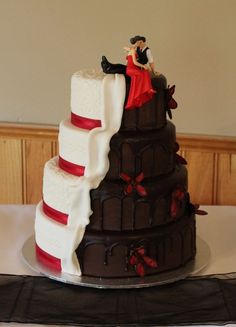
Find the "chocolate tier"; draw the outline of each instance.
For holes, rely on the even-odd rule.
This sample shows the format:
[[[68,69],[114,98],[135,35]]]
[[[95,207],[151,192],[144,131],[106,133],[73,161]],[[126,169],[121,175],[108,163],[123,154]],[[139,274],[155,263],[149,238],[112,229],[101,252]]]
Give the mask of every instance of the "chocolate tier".
[[[167,123],[166,117],[167,103],[166,104],[167,90],[166,88],[167,86],[166,78],[162,75],[157,76],[159,77],[152,77],[152,87],[158,92],[154,95],[153,99],[139,108],[131,110],[124,110],[124,112],[121,126],[120,131],[143,131],[161,128]],[[127,90],[126,94],[128,95],[129,89],[129,82],[127,82]]]
[[[155,274],[179,267],[185,264],[195,256],[196,250],[195,219],[194,215],[187,215],[169,225],[151,229],[133,232],[103,232],[98,233],[91,231],[87,231],[79,248],[77,254],[82,265],[83,275],[105,277],[128,277],[137,276],[137,265],[132,265],[132,257],[138,257],[138,263],[142,263],[144,258],[142,254],[143,248],[145,251],[145,256],[157,263],[157,267],[153,268],[148,266],[144,267],[146,275]],[[140,256],[135,255],[140,253]]]
[[[175,166],[175,140],[176,142],[175,126],[169,121],[165,126],[160,129],[154,130],[147,132],[139,132],[138,134],[133,132],[120,132],[113,136],[110,143],[110,154],[109,152],[110,167],[106,177],[108,179],[120,179],[120,175],[122,172],[134,177],[143,172],[145,178],[159,176],[171,172]],[[134,111],[140,110],[138,109]]]
[[[153,99],[140,108],[124,111],[121,127],[118,133],[111,138],[109,158],[110,166],[106,176],[97,189],[90,191],[92,214],[83,239],[77,251],[83,275],[102,277],[129,277],[155,274],[180,267],[193,258],[196,252],[195,217],[192,212],[187,189],[187,171],[184,166],[176,162],[176,139],[175,126],[166,120],[166,113],[168,109],[168,94],[165,77],[161,75],[152,79],[152,83],[157,92]],[[130,86],[127,82],[127,94]]]
[[[186,191],[187,187],[187,171],[185,167],[178,165],[172,173],[166,176],[161,176],[160,178],[146,179],[139,183],[147,193],[147,196],[140,195],[134,187],[131,194],[126,194],[125,189],[128,183],[122,182],[111,182],[105,179],[97,189],[91,191],[91,205],[93,213],[90,217],[90,223],[87,227],[87,230],[108,231],[140,230],[170,223],[182,216],[185,212],[186,205],[188,200],[188,195]],[[183,198],[178,209],[178,211],[174,217],[171,213],[171,204],[173,200],[173,194],[179,189],[183,194]]]

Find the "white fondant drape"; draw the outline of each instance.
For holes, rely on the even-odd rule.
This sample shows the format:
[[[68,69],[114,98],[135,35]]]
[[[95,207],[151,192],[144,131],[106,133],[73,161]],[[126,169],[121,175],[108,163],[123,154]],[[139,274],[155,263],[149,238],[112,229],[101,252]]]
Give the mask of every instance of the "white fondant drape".
[[[100,183],[104,178],[109,168],[108,154],[110,149],[109,143],[111,138],[120,128],[123,112],[126,88],[125,87],[125,79],[123,75],[117,74],[113,75],[106,75],[101,84],[101,116],[102,126],[94,129],[88,132],[88,163],[85,168],[85,172],[84,176],[78,177],[78,183],[68,190],[71,194],[71,201],[67,226],[61,226],[58,223],[48,219],[45,215],[36,215],[35,231],[36,235],[36,243],[45,251],[61,260],[62,271],[68,273],[81,275],[80,265],[76,256],[75,251],[83,238],[86,226],[89,222],[89,218],[92,212],[90,202],[90,190],[98,187]]]

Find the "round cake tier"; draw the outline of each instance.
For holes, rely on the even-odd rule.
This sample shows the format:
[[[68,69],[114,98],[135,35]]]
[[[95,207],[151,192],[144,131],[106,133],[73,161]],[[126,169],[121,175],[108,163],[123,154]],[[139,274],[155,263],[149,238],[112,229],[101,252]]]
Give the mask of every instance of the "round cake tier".
[[[123,173],[127,174],[133,178],[142,172],[146,178],[150,177],[154,177],[169,173],[175,168],[175,145],[176,141],[175,126],[169,121],[162,129],[145,132],[138,132],[134,133],[130,132],[119,132],[113,136],[110,142],[109,160],[110,164],[109,170],[106,176],[107,179],[120,179],[120,174]]]
[[[124,109],[124,111],[120,131],[136,131],[158,129],[162,127],[166,124],[166,115],[167,105],[166,101],[167,83],[166,78],[162,75],[152,77],[152,83],[153,87],[156,91],[156,93],[152,100],[140,107],[135,109],[129,110]],[[126,99],[129,92],[129,83],[130,82],[126,81]]]
[[[174,220],[178,220],[183,214],[188,206],[189,198],[187,191],[187,171],[185,167],[181,165],[177,165],[175,170],[171,174],[158,178],[146,179],[135,184],[133,180],[128,183],[123,181],[115,182],[111,182],[106,180],[102,181],[98,188],[90,192],[91,202],[91,206],[93,213],[90,217],[90,222],[86,230],[111,231],[132,231],[152,228],[156,226],[168,224]],[[131,192],[127,192],[129,187]]]
[[[196,244],[195,218],[194,214],[182,216],[179,220],[165,226],[133,232],[106,232],[106,233],[91,231],[86,231],[82,242],[77,250],[77,254],[82,270],[82,275],[87,276],[117,278],[139,276],[156,274],[180,267],[185,264],[190,260],[194,258],[196,251],[195,242]]]

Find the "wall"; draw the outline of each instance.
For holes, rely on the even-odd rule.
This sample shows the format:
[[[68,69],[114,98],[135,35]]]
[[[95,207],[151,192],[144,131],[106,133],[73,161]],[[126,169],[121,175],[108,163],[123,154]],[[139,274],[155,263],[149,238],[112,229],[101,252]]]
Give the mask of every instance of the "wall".
[[[83,68],[92,68],[99,69],[100,56],[104,54],[113,61],[122,62],[124,55],[122,47],[127,44],[130,37],[136,34],[142,34],[146,36],[155,58],[157,70],[165,74],[170,84],[176,83],[177,87],[175,97],[178,101],[179,107],[175,114],[174,119],[178,132],[236,136],[235,124],[236,118],[234,85],[236,73],[235,59],[236,55],[235,35],[236,25],[235,20],[236,0],[149,0],[145,2],[138,0],[98,0],[0,0],[0,38],[1,42],[0,61],[0,121],[52,124],[57,124],[69,114],[70,100],[70,78],[73,72]]]

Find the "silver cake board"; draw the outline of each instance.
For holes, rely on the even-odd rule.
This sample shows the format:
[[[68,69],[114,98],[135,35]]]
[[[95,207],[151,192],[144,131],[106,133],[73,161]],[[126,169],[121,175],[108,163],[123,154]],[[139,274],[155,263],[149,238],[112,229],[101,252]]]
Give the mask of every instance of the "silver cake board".
[[[43,265],[37,260],[35,252],[35,239],[32,235],[24,244],[22,248],[22,256],[27,265],[33,270],[49,278],[60,282],[75,285],[103,289],[120,289],[141,288],[169,284],[197,274],[207,266],[210,260],[210,249],[207,243],[199,237],[197,237],[197,253],[195,258],[182,267],[174,270],[153,275],[141,277],[123,278],[101,278],[82,276],[73,275],[48,269],[47,267]]]

